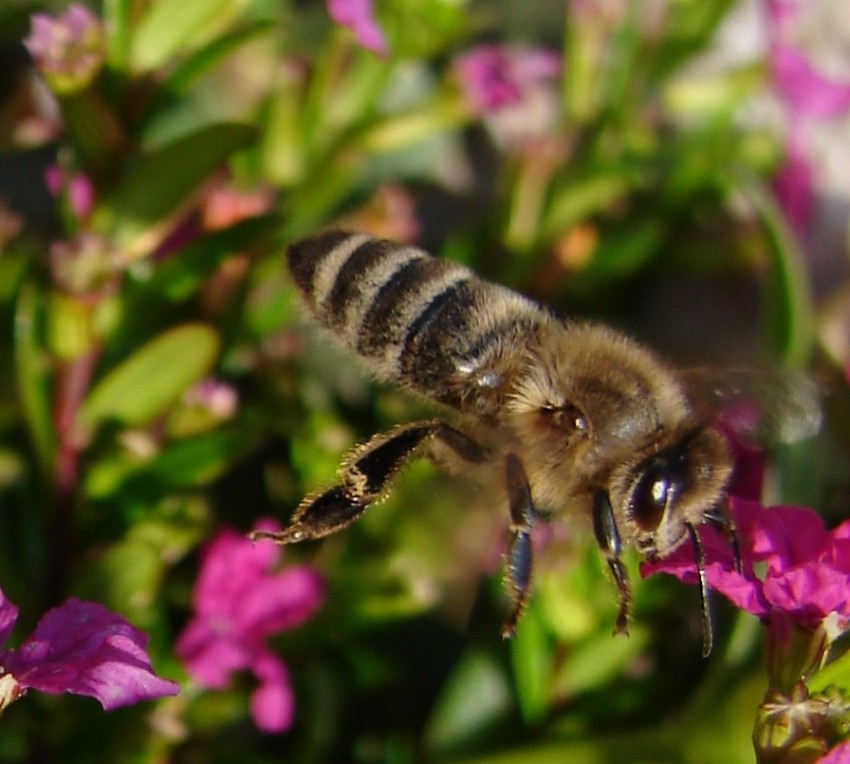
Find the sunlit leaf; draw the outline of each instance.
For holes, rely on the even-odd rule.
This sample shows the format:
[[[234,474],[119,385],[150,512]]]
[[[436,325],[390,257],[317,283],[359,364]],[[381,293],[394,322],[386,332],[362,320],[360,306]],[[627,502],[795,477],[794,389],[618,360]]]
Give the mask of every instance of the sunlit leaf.
[[[139,72],[146,72],[161,66],[173,57],[187,48],[196,47],[202,42],[202,35],[212,22],[233,18],[241,3],[235,3],[230,0],[160,0],[155,3],[149,4],[135,31],[132,52],[133,68]]]
[[[157,337],[106,374],[92,390],[79,411],[78,423],[86,428],[91,428],[103,421],[111,419],[130,425],[142,424],[165,411],[183,392],[209,372],[219,352],[219,337],[213,328],[199,324],[188,324],[173,329]]]
[[[515,637],[511,642],[511,655],[518,701],[522,715],[526,722],[531,724],[541,721],[545,716],[549,708],[553,659],[552,639],[545,629],[544,623],[536,608],[536,603],[532,602],[519,622]]]

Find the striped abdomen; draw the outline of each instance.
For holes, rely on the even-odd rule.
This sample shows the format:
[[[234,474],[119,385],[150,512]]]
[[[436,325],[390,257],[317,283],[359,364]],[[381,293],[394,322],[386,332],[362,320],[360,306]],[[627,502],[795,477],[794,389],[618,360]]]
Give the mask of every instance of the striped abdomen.
[[[360,234],[329,232],[293,244],[288,251],[288,264],[293,277],[315,318],[351,349],[366,359],[375,372],[388,379],[397,379],[443,403],[463,410],[473,404],[483,415],[499,405],[498,396],[504,393],[517,354],[513,350],[518,342],[523,343],[548,316],[538,305],[507,289],[482,280],[462,266],[432,256],[422,250]]]

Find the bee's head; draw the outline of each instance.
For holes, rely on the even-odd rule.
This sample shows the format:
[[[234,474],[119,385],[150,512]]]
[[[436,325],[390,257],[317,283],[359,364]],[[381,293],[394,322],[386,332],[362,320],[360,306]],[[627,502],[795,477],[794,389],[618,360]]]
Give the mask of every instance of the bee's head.
[[[725,528],[733,545],[736,562],[740,569],[740,557],[732,525],[721,508],[733,466],[732,458],[725,440],[717,431],[701,427],[695,427],[655,445],[651,450],[612,472],[607,489],[598,491],[594,499],[594,527],[598,542],[614,559],[618,555],[621,543],[617,527],[632,540],[645,557],[651,559],[665,556],[687,538],[693,546],[699,579],[703,619],[703,655],[709,655],[712,646],[713,632],[702,548],[696,526],[710,521]]]
[[[692,528],[713,518],[723,500],[733,467],[732,458],[725,440],[717,431],[703,427],[696,427],[665,441],[635,461],[614,471],[609,482],[609,494],[612,507],[626,536],[631,537],[639,550],[648,558],[664,557],[688,537]]]

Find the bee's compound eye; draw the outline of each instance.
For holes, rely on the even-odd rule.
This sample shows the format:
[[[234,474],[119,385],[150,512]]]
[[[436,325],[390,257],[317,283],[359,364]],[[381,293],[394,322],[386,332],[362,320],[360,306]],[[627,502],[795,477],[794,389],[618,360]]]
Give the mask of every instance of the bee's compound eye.
[[[631,497],[630,508],[630,515],[635,524],[643,531],[652,531],[656,529],[661,521],[671,494],[671,483],[669,479],[653,471],[644,474],[637,483]]]
[[[588,423],[586,418],[579,408],[568,404],[558,406],[548,406],[542,409],[542,413],[554,427],[565,432],[574,433],[585,433],[588,429]]]

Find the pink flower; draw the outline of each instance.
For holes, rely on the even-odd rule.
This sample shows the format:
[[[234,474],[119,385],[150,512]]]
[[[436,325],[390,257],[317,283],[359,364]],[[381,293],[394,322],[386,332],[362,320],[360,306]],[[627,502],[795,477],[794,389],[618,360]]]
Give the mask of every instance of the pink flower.
[[[55,198],[66,193],[68,206],[74,218],[80,221],[87,220],[91,214],[94,204],[94,187],[89,177],[81,173],[75,173],[68,175],[60,165],[50,165],[45,172],[45,181],[49,191]]]
[[[387,51],[387,45],[383,32],[375,21],[372,0],[327,0],[328,13],[335,23],[352,31],[358,43],[363,47],[379,55],[385,55]]]
[[[147,637],[121,617],[97,603],[69,599],[59,607],[49,610],[41,619],[33,632],[18,649],[0,649],[0,710],[30,689],[52,694],[70,693],[95,697],[106,711],[141,701],[176,694],[179,690],[177,683],[155,676],[146,651]],[[8,638],[18,617],[18,608],[0,592],[0,643]]]
[[[273,195],[271,189],[264,187],[257,188],[250,190],[242,190],[230,185],[217,185],[208,192],[202,201],[201,211],[201,225],[203,230],[208,231],[222,230],[250,218],[259,216],[268,212],[273,202]]]
[[[846,764],[850,763],[850,740],[844,740],[833,747],[822,757],[818,759],[816,764]]]
[[[31,33],[24,43],[39,69],[56,92],[70,92],[88,85],[100,70],[105,57],[103,28],[99,20],[85,5],[72,4],[64,14],[55,18],[43,13],[33,14],[31,18]]]
[[[232,417],[236,412],[238,405],[238,396],[236,390],[228,384],[212,378],[205,378],[188,390],[184,396],[184,401],[189,405],[204,409],[217,419],[224,420]]]
[[[273,572],[281,554],[280,547],[270,544],[255,544],[233,530],[224,529],[205,548],[193,597],[195,614],[178,639],[175,650],[191,677],[200,685],[214,689],[225,688],[233,672],[249,669],[259,681],[259,687],[252,693],[250,707],[256,726],[267,732],[283,732],[292,725],[294,713],[294,700],[286,666],[265,644],[270,636],[300,625],[315,613],[323,602],[323,582],[316,572],[306,567],[291,567]],[[264,530],[276,530],[277,526],[270,520],[259,525]]]
[[[803,629],[813,630],[831,614],[837,619],[839,628],[844,629],[850,622],[850,520],[831,531],[826,531],[819,516],[810,509],[788,506],[765,508],[754,502],[733,498],[730,502],[741,552],[743,575],[736,572],[733,552],[724,534],[711,526],[702,526],[699,530],[704,549],[706,578],[710,587],[720,592],[736,606],[766,620],[778,617],[789,620]],[[658,572],[668,573],[687,583],[697,583],[697,572],[691,546],[685,545],[663,560],[641,564],[642,575]],[[753,563],[764,564],[764,575],[756,575]]]
[[[810,161],[808,127],[811,123],[840,117],[850,109],[850,82],[842,82],[826,77],[815,70],[803,52],[789,42],[800,10],[796,2],[781,0],[767,0],[770,39],[769,48],[769,60],[774,86],[787,111],[786,161],[775,179],[775,192],[780,203],[793,227],[800,233],[804,232],[812,213],[814,198],[814,175]]]
[[[473,113],[483,117],[485,124],[498,145],[508,149],[519,149],[536,145],[552,133],[558,114],[558,93],[551,81],[561,75],[561,57],[553,52],[492,45],[485,45],[470,50],[455,59],[454,68],[469,107]]]
[[[561,72],[561,59],[559,55],[548,51],[524,50],[495,45],[483,45],[472,49],[461,55],[455,60],[454,67],[469,102],[477,112],[488,113],[522,103],[527,90],[542,81],[559,77]]]
[[[788,44],[778,41],[771,48],[771,68],[777,89],[795,115],[806,116],[818,119],[827,119],[840,116],[850,108],[850,84],[832,80],[818,73],[801,52]]]

